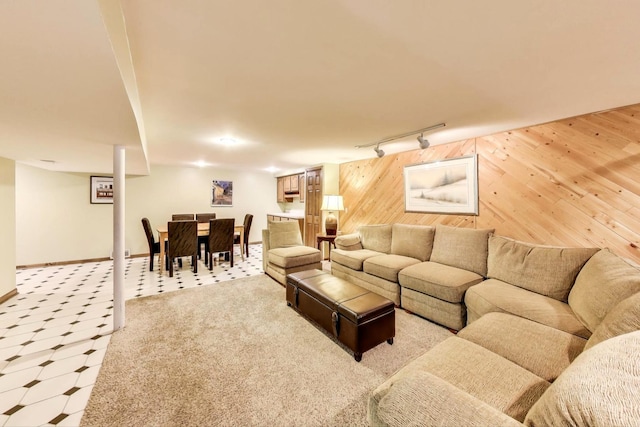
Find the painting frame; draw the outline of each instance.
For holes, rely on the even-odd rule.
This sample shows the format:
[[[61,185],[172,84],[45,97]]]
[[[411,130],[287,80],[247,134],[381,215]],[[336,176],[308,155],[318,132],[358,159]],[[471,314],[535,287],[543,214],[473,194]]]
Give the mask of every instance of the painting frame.
[[[113,204],[113,177],[109,176],[90,176],[90,204]]]
[[[233,181],[221,180],[212,180],[210,194],[210,201],[212,207],[233,207]]]
[[[449,214],[478,215],[478,179],[477,154],[405,166],[403,174],[404,180],[405,212]]]

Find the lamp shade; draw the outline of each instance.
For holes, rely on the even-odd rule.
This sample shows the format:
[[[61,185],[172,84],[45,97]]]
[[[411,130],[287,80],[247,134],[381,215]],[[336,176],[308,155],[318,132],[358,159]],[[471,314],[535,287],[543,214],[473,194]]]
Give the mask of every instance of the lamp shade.
[[[339,195],[323,195],[323,202],[320,210],[331,211],[344,211],[343,197]]]

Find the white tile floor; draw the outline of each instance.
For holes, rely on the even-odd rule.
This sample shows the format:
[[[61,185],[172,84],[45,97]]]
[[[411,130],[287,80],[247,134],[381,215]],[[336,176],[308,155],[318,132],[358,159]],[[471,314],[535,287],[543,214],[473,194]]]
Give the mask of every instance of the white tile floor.
[[[112,261],[18,270],[16,276],[18,295],[0,306],[0,426],[78,426],[95,382],[113,330],[112,310],[113,306]],[[128,259],[125,274],[125,298],[129,299],[215,283],[262,273],[262,245],[250,245],[249,255],[244,262],[237,252],[232,269],[227,262],[221,262],[211,271],[200,261],[197,275],[190,268],[190,262],[185,261],[182,269],[176,268],[173,279],[159,274],[156,261],[154,272],[149,272],[148,257]]]

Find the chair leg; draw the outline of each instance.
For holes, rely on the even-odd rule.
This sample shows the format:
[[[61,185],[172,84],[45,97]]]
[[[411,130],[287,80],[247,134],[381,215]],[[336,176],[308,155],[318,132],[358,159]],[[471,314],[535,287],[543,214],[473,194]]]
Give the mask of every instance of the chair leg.
[[[151,251],[150,258],[150,269],[149,271],[153,272],[154,259],[154,255],[153,251]]]
[[[213,264],[213,259],[212,254],[210,251],[208,254],[208,264],[209,270],[212,270]]]
[[[197,261],[198,257],[197,254],[192,256],[192,263],[194,267],[194,273],[197,273],[198,266],[198,262]]]
[[[168,261],[169,271],[169,277],[173,277],[173,259],[171,259]]]
[[[234,263],[234,255],[233,246],[230,251],[230,266],[233,267]]]

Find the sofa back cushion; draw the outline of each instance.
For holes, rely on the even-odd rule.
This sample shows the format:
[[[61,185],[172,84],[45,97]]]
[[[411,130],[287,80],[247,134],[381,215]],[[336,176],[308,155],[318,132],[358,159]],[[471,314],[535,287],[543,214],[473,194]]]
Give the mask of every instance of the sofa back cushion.
[[[637,403],[638,399],[637,394],[640,389],[640,363],[636,363],[640,353],[640,330],[607,340],[583,352],[551,385],[529,411],[523,423],[527,426],[636,426],[640,417],[640,407]]]
[[[432,251],[434,235],[435,231],[434,227],[428,226],[400,224],[393,224],[392,229],[391,252],[393,254],[415,258],[421,261],[428,261]]]
[[[487,275],[487,263],[488,241],[489,236],[493,233],[494,229],[473,229],[440,225],[436,225],[434,240],[430,261],[463,269],[474,272],[484,277]]]
[[[489,239],[488,276],[566,303],[570,291],[580,270],[593,254],[597,252],[598,248],[571,248],[544,246],[521,242],[499,236],[493,236]]]
[[[364,225],[359,227],[358,231],[360,235],[362,247],[373,251],[389,254],[391,250],[392,226],[389,224],[383,224],[381,225]]]
[[[270,249],[303,245],[300,229],[298,221],[283,221],[279,222],[268,222],[269,238],[269,245]]]
[[[640,330],[640,291],[624,300],[611,309],[596,329],[585,345],[585,350],[601,342],[613,337]]]
[[[578,318],[587,328],[593,332],[611,309],[624,299],[640,291],[640,270],[606,249],[602,249],[589,260],[580,271],[569,295],[568,301],[570,306]]]

